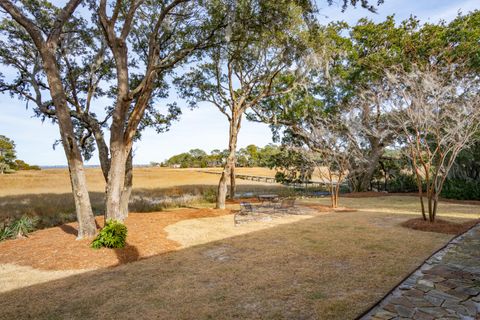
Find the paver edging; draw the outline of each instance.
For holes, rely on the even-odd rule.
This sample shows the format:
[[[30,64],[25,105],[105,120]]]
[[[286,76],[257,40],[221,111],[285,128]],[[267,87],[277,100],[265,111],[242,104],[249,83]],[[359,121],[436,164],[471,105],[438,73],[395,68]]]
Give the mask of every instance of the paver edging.
[[[436,260],[438,260],[437,256],[441,255],[443,257],[450,248],[461,241],[466,235],[474,229],[480,226],[480,222],[471,227],[463,233],[454,237],[448,241],[445,245],[440,248],[433,253],[416,267],[413,271],[406,276],[393,287],[384,295],[367,309],[354,319],[359,320],[366,319],[367,316],[371,316],[373,312],[385,302],[388,298],[393,297],[397,297],[393,294],[398,290],[401,289],[400,286],[410,279],[418,279],[422,274],[421,270],[424,265],[429,265],[429,262]]]

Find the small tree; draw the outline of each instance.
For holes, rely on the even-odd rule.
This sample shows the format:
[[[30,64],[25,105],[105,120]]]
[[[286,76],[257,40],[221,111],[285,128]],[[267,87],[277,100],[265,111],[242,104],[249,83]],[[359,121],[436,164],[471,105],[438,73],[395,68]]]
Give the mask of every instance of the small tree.
[[[389,73],[388,78],[393,88],[391,104],[387,107],[395,109],[396,115],[396,124],[400,130],[400,142],[404,145],[405,154],[409,157],[413,171],[416,175],[423,219],[427,220],[426,210],[423,197],[423,184],[425,182],[428,213],[428,220],[433,223],[436,217],[439,197],[448,174],[452,167],[459,153],[473,143],[475,135],[480,125],[480,106],[479,85],[477,77],[454,78],[445,74],[455,75],[454,71],[441,73],[436,70],[421,70],[415,66],[410,72],[400,69],[393,73]]]
[[[0,174],[4,174],[4,172],[10,169],[15,166],[16,153],[15,150],[15,145],[14,141],[3,135],[0,135]]]
[[[296,137],[301,139],[308,147],[310,151],[315,155],[313,159],[317,167],[320,177],[328,183],[331,199],[332,208],[337,208],[341,185],[348,179],[352,179],[357,174],[354,165],[365,161],[364,154],[358,147],[356,140],[357,138],[352,130],[355,125],[344,115],[339,115],[332,114],[325,117],[313,115],[305,119],[302,123],[298,123],[290,128]]]

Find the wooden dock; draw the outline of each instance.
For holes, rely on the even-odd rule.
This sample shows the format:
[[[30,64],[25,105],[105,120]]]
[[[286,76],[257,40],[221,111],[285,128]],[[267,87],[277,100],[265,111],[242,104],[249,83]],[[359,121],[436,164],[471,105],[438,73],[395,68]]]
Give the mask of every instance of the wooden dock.
[[[259,182],[272,183],[277,183],[274,177],[266,176],[247,175],[243,174],[235,174],[235,177],[238,179],[255,181]],[[219,175],[223,172],[211,171],[198,171],[204,173],[217,174]]]
[[[277,184],[281,184],[289,187],[296,188],[316,188],[314,187],[322,188],[326,188],[329,186],[329,182],[325,181],[312,181],[304,182],[280,183],[276,181],[275,177],[267,176],[250,175],[242,174],[235,174],[235,177],[238,179],[254,181],[268,183]],[[198,171],[204,173],[217,174],[219,175],[223,172],[219,171],[202,171]]]

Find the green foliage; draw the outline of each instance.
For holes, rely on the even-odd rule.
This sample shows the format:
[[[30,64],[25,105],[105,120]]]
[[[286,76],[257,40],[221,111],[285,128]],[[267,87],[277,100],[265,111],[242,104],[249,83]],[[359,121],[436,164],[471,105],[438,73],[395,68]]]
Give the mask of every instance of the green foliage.
[[[0,135],[0,173],[10,173],[16,170],[40,170],[40,167],[36,166],[32,166],[28,164],[22,160],[16,158],[16,154],[15,145],[14,141],[4,135]]]
[[[275,177],[275,181],[279,183],[283,183],[286,182],[287,179],[285,173],[283,172],[276,172]]]
[[[417,181],[415,176],[410,174],[399,173],[393,178],[388,181],[388,185],[387,188],[388,192],[417,192],[418,190],[418,186]]]
[[[223,166],[224,162],[228,155],[228,150],[221,151],[217,149],[208,154],[204,151],[200,149],[193,149],[188,152],[175,155],[165,161],[164,165],[171,166],[179,166],[182,168],[194,168],[217,167]],[[266,145],[264,148],[259,147],[252,144],[240,149],[236,153],[236,167],[273,167],[273,157],[280,152],[278,146],[271,144]]]
[[[30,165],[24,161],[19,159],[16,159],[15,162],[15,170],[41,170],[41,168],[39,166],[35,165]]]
[[[10,169],[14,169],[15,165],[16,154],[15,149],[15,144],[12,140],[7,137],[3,135],[0,135],[0,173],[4,173]]]
[[[2,241],[13,237],[14,234],[11,228],[7,225],[0,229],[0,241]]]
[[[98,249],[102,247],[111,248],[124,248],[126,243],[127,231],[127,227],[123,224],[117,221],[113,220],[108,220],[104,228],[100,232],[97,237],[93,240],[91,245],[93,249]]]
[[[270,165],[271,168],[275,168],[278,172],[275,176],[277,182],[287,183],[292,182],[302,182],[309,181],[312,175],[315,168],[315,164],[304,154],[298,151],[286,148],[285,148],[273,156]]]
[[[3,227],[0,230],[0,241],[11,238],[18,237],[25,237],[31,232],[35,230],[38,224],[39,219],[36,217],[31,217],[25,215],[15,220],[11,223],[4,223]]]
[[[25,215],[19,219],[15,220],[11,225],[10,227],[12,231],[15,236],[27,236],[27,234],[35,230],[36,226],[38,223],[38,218],[34,217],[30,217]]]
[[[202,195],[204,200],[210,203],[214,203],[215,202],[217,197],[217,193],[215,189],[214,188],[210,188],[205,190],[204,190]]]
[[[480,181],[476,180],[466,179],[447,179],[442,190],[441,196],[447,198],[451,199],[464,200],[480,200]]]

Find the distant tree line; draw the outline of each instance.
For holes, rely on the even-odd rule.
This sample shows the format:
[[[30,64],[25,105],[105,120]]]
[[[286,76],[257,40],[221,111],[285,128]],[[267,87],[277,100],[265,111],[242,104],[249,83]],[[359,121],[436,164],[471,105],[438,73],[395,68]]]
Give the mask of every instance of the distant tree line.
[[[18,170],[40,170],[40,167],[35,165],[28,165],[25,161],[18,159],[16,155],[15,144],[13,140],[3,135],[0,135],[0,174],[8,173],[12,173]]]
[[[171,157],[162,163],[150,163],[153,165],[158,165],[171,167],[188,168],[223,167],[228,157],[229,151],[228,149],[222,150],[217,149],[213,150],[208,154],[204,150],[198,149],[192,149],[190,151],[178,154]],[[273,144],[269,144],[262,148],[252,144],[236,151],[235,164],[238,167],[267,167],[272,168],[276,166],[276,157],[281,151],[279,147]]]

